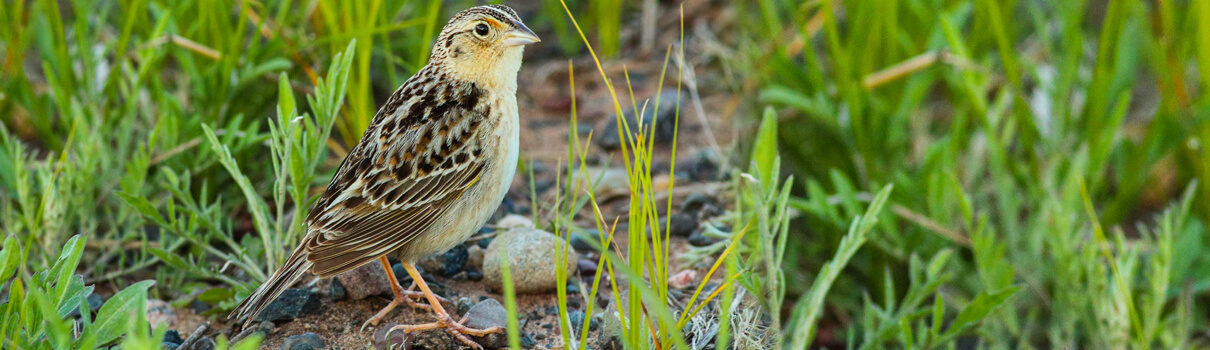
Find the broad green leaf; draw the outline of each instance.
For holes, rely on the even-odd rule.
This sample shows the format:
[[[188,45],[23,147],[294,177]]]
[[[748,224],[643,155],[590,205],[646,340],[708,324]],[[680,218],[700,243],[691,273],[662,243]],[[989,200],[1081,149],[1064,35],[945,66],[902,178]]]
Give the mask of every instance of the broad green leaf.
[[[237,350],[254,350],[259,349],[262,341],[262,335],[259,333],[255,333],[233,344],[228,344],[226,339],[220,339],[219,347],[220,349]]]
[[[16,272],[21,258],[21,250],[15,236],[10,234],[5,240],[2,249],[0,249],[0,282],[9,280]]]
[[[66,349],[72,338],[71,323],[56,315],[56,304],[44,289],[32,288],[26,294],[26,307],[27,317],[32,321],[26,323],[26,330],[42,331],[42,336],[46,337],[45,341],[55,349]],[[37,317],[29,317],[29,313],[38,313]],[[39,339],[36,336],[29,339]]]
[[[159,248],[148,248],[147,251],[161,260],[166,264],[174,268],[184,270],[193,270],[194,266],[192,266],[184,259],[177,255],[169,253]]]
[[[146,305],[147,291],[156,282],[152,280],[145,280],[129,286],[111,297],[100,309],[94,323],[84,331],[94,340],[93,344],[106,344],[116,339],[126,332],[130,323],[129,319],[136,316]]]
[[[24,284],[21,279],[15,279],[10,286],[8,300],[5,304],[0,304],[0,311],[3,311],[3,317],[0,321],[0,332],[6,335],[15,333],[21,326],[21,309],[24,304],[24,299],[25,293],[24,288]]]
[[[937,294],[933,309],[933,317],[932,321],[931,334],[932,338],[937,338],[940,329],[943,321],[944,311],[944,298],[943,294]]]
[[[288,76],[284,71],[279,76],[279,105],[278,110],[280,118],[293,118],[296,113],[296,102],[289,83]],[[288,120],[282,120],[282,124],[290,122]]]
[[[229,300],[234,297],[233,291],[229,288],[212,288],[198,295],[197,299],[204,302],[212,304],[217,304],[221,302]]]
[[[117,194],[128,204],[136,209],[140,213],[160,226],[169,226],[169,224],[165,221],[157,209],[144,197],[119,191],[118,190]]]
[[[950,330],[960,330],[981,320],[1006,301],[1011,296],[1021,288],[1013,286],[992,293],[984,292],[977,295],[975,299],[961,311],[950,327]]]
[[[67,287],[58,303],[58,313],[60,317],[66,317],[73,310],[77,307],[81,307],[81,303],[87,296],[93,292],[95,286],[85,286],[82,276],[77,274],[70,279]],[[86,305],[82,307],[88,307]]]
[[[778,142],[778,133],[777,116],[775,110],[771,107],[766,107],[762,119],[754,144],[754,148],[752,156],[752,162],[756,165],[762,184],[768,184],[770,183],[774,165],[778,152],[777,146]]]
[[[75,270],[79,263],[85,244],[86,239],[81,235],[75,235],[65,244],[63,249],[52,270],[56,272],[47,278],[51,278],[55,274],[56,284],[54,292],[54,297],[62,297],[64,292],[68,288],[69,280],[75,275]]]
[[[936,276],[943,272],[952,254],[952,250],[946,248],[938,252],[930,261],[927,268],[927,276],[931,277]]]
[[[817,319],[823,307],[825,298],[833,283],[850,260],[867,239],[866,235],[873,227],[894,186],[888,185],[880,190],[870,203],[865,214],[860,216],[852,222],[847,233],[841,241],[835,256],[822,268],[807,295],[801,297],[795,305],[789,324],[794,324],[789,349],[804,349],[811,343],[816,333],[815,328]]]

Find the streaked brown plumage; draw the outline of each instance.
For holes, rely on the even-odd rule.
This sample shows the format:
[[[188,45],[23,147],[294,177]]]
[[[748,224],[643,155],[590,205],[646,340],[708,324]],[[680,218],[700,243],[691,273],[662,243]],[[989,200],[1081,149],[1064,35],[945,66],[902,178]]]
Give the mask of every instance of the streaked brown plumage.
[[[519,125],[516,102],[516,78],[524,45],[539,41],[510,8],[498,4],[467,9],[451,19],[436,40],[429,63],[408,80],[383,104],[358,144],[348,154],[327,189],[307,218],[308,234],[279,270],[230,314],[229,319],[247,321],[255,318],[271,301],[308,271],[327,278],[378,260],[391,278],[396,299],[366,324],[374,324],[403,301],[418,307],[431,307],[439,321],[425,325],[398,327],[406,332],[434,328],[445,328],[469,345],[478,347],[462,333],[478,335],[498,330],[471,330],[452,320],[411,265],[418,259],[447,250],[464,241],[487,220],[507,191],[516,169]],[[391,253],[399,257],[423,293],[404,292],[393,277],[385,257]],[[429,305],[417,304],[407,297],[423,296],[429,300]]]

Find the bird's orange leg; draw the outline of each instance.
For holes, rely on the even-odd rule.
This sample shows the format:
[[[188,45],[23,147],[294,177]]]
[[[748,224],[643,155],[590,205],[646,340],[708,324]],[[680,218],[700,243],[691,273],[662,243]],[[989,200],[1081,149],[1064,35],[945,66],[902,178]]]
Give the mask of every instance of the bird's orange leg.
[[[434,313],[437,317],[438,321],[431,323],[415,325],[401,325],[393,327],[388,331],[388,335],[393,331],[398,330],[402,330],[406,333],[431,329],[444,328],[452,335],[464,343],[473,348],[482,349],[482,346],[470,339],[467,335],[482,336],[493,333],[502,333],[505,329],[501,327],[493,327],[485,329],[476,329],[467,327],[461,324],[467,320],[464,318],[459,321],[454,321],[441,305],[437,296],[433,294],[428,286],[413,265],[405,262],[403,266],[429,301]]]
[[[365,322],[362,327],[363,331],[368,325],[376,325],[391,311],[400,304],[405,303],[412,307],[431,311],[432,309],[430,305],[420,303],[412,299],[417,299],[426,298],[424,293],[411,290],[415,283],[407,290],[404,290],[395,276],[387,258],[384,256],[378,259],[385,272],[389,280],[394,296],[393,300],[376,314]],[[443,299],[438,298],[439,302],[449,302]]]

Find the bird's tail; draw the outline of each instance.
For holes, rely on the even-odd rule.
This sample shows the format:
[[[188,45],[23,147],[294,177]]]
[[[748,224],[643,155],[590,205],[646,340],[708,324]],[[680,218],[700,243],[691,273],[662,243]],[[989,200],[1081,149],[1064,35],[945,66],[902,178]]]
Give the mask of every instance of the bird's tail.
[[[303,275],[311,269],[312,263],[308,261],[307,254],[299,247],[273,275],[270,279],[265,282],[248,297],[241,302],[228,316],[228,320],[236,321],[239,325],[244,325],[253,320],[275,299],[284,291],[291,286]]]

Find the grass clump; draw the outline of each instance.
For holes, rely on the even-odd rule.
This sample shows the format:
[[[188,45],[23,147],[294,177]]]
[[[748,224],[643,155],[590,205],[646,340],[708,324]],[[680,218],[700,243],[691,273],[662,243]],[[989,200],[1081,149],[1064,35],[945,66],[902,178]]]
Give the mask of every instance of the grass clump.
[[[1200,269],[1173,267],[1172,261],[1204,264],[1205,182],[1198,120],[1206,114],[1205,64],[1201,57],[1207,36],[1190,35],[1205,22],[1204,5],[1178,2],[915,1],[911,2],[834,1],[800,3],[765,1],[739,7],[746,39],[736,63],[748,68],[745,92],[774,107],[785,170],[802,180],[790,205],[802,212],[786,252],[787,270],[816,271],[832,248],[849,239],[838,234],[887,184],[895,187],[866,249],[854,255],[834,286],[852,292],[828,297],[819,329],[826,339],[809,334],[790,348],[818,345],[866,348],[951,346],[964,337],[988,348],[1077,347],[1108,348],[1170,348],[1205,343],[1204,337],[1189,336],[1207,328],[1203,318],[1189,314],[1210,275]],[[788,299],[811,300],[816,290],[791,286]],[[824,274],[798,273],[797,280],[824,279]]]
[[[85,283],[83,276],[76,273],[84,254],[87,238],[81,235],[72,236],[63,246],[62,250],[48,269],[35,272],[30,270],[27,261],[30,249],[22,245],[13,235],[8,235],[0,249],[0,280],[12,281],[6,288],[6,300],[0,304],[0,347],[19,349],[97,349],[116,344],[127,349],[158,349],[168,325],[164,324],[150,325],[147,316],[148,290],[155,284],[155,280],[145,280],[134,283],[115,293],[93,314],[87,299],[94,291],[95,285]],[[254,349],[260,340],[254,338],[240,342],[235,348]]]

